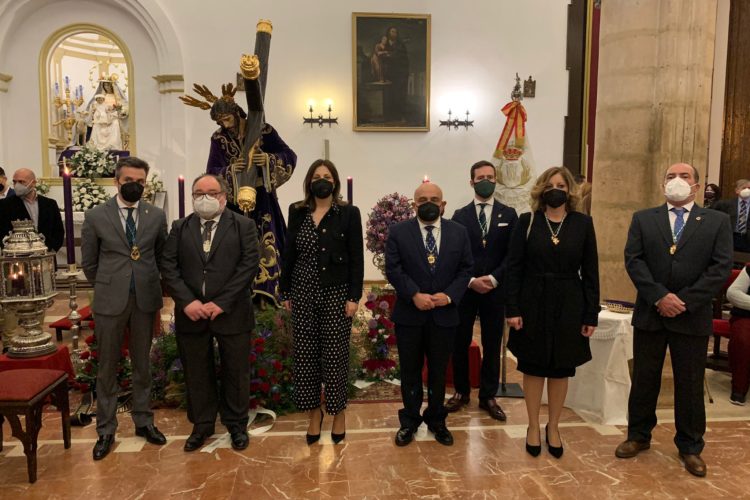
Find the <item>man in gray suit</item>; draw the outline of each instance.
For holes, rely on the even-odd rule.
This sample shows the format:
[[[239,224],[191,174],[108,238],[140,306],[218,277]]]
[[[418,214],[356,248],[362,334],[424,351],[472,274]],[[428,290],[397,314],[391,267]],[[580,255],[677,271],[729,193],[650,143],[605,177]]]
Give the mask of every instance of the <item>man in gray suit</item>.
[[[173,223],[164,251],[162,270],[166,285],[175,303],[175,323],[178,346],[185,373],[188,402],[188,418],[194,427],[183,448],[188,452],[198,450],[214,432],[217,411],[230,434],[232,448],[239,450],[245,449],[250,441],[247,431],[250,396],[250,373],[249,364],[251,333],[255,324],[252,300],[252,286],[259,267],[259,247],[256,225],[252,220],[226,209],[227,187],[224,179],[207,173],[194,180],[192,191],[194,213]],[[220,361],[220,389],[217,384],[214,362],[214,339],[218,345]]]
[[[116,197],[86,212],[82,232],[82,266],[87,279],[94,284],[95,295],[92,310],[95,315],[95,333],[99,347],[99,361],[96,385],[97,399],[97,432],[99,437],[93,451],[93,459],[100,460],[108,454],[113,443],[117,424],[117,370],[126,327],[129,327],[129,349],[133,370],[133,400],[132,417],[136,427],[136,435],[144,437],[152,444],[162,445],[167,442],[164,436],[153,423],[153,413],[150,408],[151,375],[150,368],[150,353],[154,321],[163,304],[159,275],[159,263],[167,234],[166,217],[161,209],[140,200],[145,184],[149,168],[146,162],[135,157],[119,159],[115,172]]]
[[[674,389],[676,434],[674,440],[687,471],[699,477],[706,476],[706,465],[700,456],[704,446],[703,436],[706,427],[703,388],[708,340],[712,330],[712,298],[718,294],[729,275],[732,265],[732,229],[727,215],[717,211],[700,207],[693,201],[699,188],[698,171],[689,164],[679,163],[668,168],[664,180],[665,205],[636,212],[633,216],[624,253],[626,269],[638,292],[632,323],[634,327],[632,385],[629,400],[628,438],[618,446],[615,453],[618,458],[631,458],[650,447],[651,433],[657,422],[656,407],[666,349],[669,348],[674,378]]]

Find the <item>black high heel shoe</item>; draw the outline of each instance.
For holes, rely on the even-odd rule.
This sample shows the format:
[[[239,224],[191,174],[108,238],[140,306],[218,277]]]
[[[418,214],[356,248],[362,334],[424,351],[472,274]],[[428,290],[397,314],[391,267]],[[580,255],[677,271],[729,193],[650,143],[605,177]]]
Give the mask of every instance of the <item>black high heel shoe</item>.
[[[560,447],[555,447],[550,445],[548,437],[548,428],[549,427],[545,426],[545,438],[549,453],[556,458],[559,459],[563,454],[564,448],[563,450],[562,441]]]
[[[539,456],[541,452],[541,444],[539,445],[530,445],[528,442],[528,438],[529,428],[527,428],[526,442],[525,444],[526,452],[532,456],[535,457]]]
[[[312,435],[308,433],[306,435],[306,441],[308,445],[312,445],[313,444],[319,440],[321,435],[319,431],[319,433],[315,435]],[[320,408],[320,426],[322,429],[322,426],[324,415],[322,408]]]
[[[344,432],[339,434],[332,432],[331,433],[331,437],[334,444],[337,444],[341,442],[345,438],[346,434],[345,430]]]

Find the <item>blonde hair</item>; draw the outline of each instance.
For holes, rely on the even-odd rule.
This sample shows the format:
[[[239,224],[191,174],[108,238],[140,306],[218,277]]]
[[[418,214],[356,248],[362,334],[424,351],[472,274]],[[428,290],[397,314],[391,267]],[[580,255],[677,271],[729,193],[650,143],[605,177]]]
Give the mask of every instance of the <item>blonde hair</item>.
[[[531,190],[531,207],[533,211],[542,210],[546,209],[546,205],[541,197],[546,190],[551,178],[558,174],[561,175],[568,188],[568,198],[565,205],[568,212],[576,211],[580,203],[580,197],[577,186],[571,173],[566,167],[562,166],[550,167],[539,176],[535,184]]]

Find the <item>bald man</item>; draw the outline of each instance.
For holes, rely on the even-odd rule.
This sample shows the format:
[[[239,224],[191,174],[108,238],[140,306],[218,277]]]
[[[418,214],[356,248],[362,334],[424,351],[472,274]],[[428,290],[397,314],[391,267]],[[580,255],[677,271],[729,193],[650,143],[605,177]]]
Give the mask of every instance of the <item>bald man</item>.
[[[699,173],[691,165],[679,163],[669,167],[665,173],[663,187],[666,203],[656,207],[636,212],[633,216],[624,253],[626,269],[637,290],[637,297],[632,323],[634,327],[632,384],[628,406],[629,420],[627,440],[618,446],[615,453],[618,458],[630,458],[649,448],[653,429],[657,423],[656,410],[666,349],[669,348],[674,379],[675,443],[687,472],[700,477],[706,476],[707,467],[700,455],[704,447],[703,435],[706,427],[703,386],[708,340],[712,330],[712,299],[718,294],[729,275],[732,265],[732,231],[727,214],[698,206],[694,200],[699,188]]]
[[[395,437],[396,445],[401,446],[409,445],[420,423],[425,422],[437,441],[444,445],[453,445],[453,438],[445,423],[447,412],[444,405],[446,368],[453,347],[456,330],[460,322],[458,307],[472,277],[473,261],[469,238],[465,228],[456,222],[442,218],[445,206],[441,189],[434,183],[422,183],[415,192],[413,204],[418,217],[390,226],[386,247],[386,275],[397,295],[392,318],[394,322],[401,368],[401,392],[404,407],[399,412],[400,428]],[[420,416],[420,411],[423,400],[422,380],[421,375],[425,357],[428,365],[428,406]]]
[[[63,244],[64,230],[60,210],[55,200],[37,194],[36,187],[37,181],[34,172],[29,169],[23,168],[16,170],[13,176],[13,184],[16,195],[0,200],[0,240],[12,231],[12,221],[19,220],[32,220],[37,231],[44,235],[46,244],[49,250],[56,253]]]

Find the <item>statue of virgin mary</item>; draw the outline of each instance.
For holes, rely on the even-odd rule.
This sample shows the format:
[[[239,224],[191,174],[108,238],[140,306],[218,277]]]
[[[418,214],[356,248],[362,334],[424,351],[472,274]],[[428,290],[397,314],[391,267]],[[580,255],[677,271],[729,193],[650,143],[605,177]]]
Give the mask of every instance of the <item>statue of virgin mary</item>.
[[[117,123],[117,127],[119,131],[119,144],[110,146],[109,149],[127,151],[129,148],[129,105],[128,100],[117,82],[118,79],[116,73],[108,76],[103,74],[100,80],[93,98],[86,104],[86,114],[87,126],[92,128],[92,137],[93,139],[94,116],[97,105],[97,96],[104,95],[104,103],[111,111]]]

